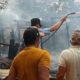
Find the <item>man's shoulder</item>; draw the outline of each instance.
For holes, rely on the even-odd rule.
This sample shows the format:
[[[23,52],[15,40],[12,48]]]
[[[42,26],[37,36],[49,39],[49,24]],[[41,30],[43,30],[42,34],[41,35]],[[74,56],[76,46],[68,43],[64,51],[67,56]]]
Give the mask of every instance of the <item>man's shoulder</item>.
[[[61,52],[61,56],[66,56],[71,54],[71,48],[67,48],[69,49],[66,49]]]
[[[37,52],[38,51],[42,53],[49,53],[47,50],[39,48],[37,48]]]
[[[43,56],[45,56],[49,57],[50,55],[48,51],[44,49],[37,48],[36,52]]]
[[[62,53],[70,53],[72,48],[70,47],[68,48],[63,50]]]

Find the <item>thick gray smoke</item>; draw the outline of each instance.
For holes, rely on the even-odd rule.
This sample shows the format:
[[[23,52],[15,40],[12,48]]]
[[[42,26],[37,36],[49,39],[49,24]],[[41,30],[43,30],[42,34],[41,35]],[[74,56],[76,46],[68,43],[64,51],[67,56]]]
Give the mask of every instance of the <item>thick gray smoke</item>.
[[[30,25],[30,19],[34,17],[37,17],[41,19],[43,27],[49,27],[56,23],[61,17],[71,12],[79,12],[80,10],[80,5],[78,1],[79,0],[8,0],[8,2],[4,8],[0,10],[0,28],[11,28],[13,29],[15,33],[16,39],[19,38],[18,35],[18,28],[21,27],[26,27]],[[46,49],[50,52],[51,56],[51,70],[55,70],[57,69],[56,65],[57,66],[59,55],[63,49],[68,48],[70,45],[69,40],[71,33],[75,30],[80,28],[80,14],[75,14],[77,15],[73,15],[69,16],[68,20],[65,22],[55,34],[54,36],[53,36],[43,45],[45,49]],[[51,34],[53,34],[52,32]],[[6,35],[7,37],[7,34]]]

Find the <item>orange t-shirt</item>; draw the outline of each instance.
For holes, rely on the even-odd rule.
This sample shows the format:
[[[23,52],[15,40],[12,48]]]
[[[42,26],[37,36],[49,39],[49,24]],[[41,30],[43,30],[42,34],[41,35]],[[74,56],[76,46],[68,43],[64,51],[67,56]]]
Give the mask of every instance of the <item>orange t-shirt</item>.
[[[50,68],[50,57],[49,53],[45,50],[44,50],[37,48],[33,47],[30,47],[26,48],[19,53],[14,59],[10,69],[10,74],[12,74],[18,77],[18,80],[38,80],[38,68],[42,66],[49,68]]]

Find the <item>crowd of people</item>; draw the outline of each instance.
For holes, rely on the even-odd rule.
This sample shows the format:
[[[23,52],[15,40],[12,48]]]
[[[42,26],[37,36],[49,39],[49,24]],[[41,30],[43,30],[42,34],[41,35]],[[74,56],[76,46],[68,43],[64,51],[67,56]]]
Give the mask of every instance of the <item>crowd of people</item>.
[[[31,27],[28,27],[24,32],[23,37],[23,41],[25,45],[25,47],[24,45],[22,50],[21,48],[21,50],[15,57],[11,65],[9,74],[7,80],[49,80],[49,77],[50,73],[49,75],[50,65],[50,53],[46,50],[39,48],[40,40],[40,38],[50,34],[50,32],[57,30],[67,18],[67,16],[65,16],[61,18],[56,24],[49,28],[41,28],[41,23],[39,18],[35,18],[31,19]],[[69,80],[80,80],[80,73],[79,69],[80,65],[80,30],[77,30],[73,32],[70,38],[70,42],[72,46],[69,49],[63,50],[61,54],[60,55],[59,61],[59,65],[56,77],[57,80],[64,80],[62,79]]]

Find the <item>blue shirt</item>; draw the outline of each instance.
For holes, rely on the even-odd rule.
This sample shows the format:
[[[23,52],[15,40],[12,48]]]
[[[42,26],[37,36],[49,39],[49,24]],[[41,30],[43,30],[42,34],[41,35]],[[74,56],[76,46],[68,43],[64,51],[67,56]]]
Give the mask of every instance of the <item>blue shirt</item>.
[[[49,35],[50,33],[50,28],[41,28],[40,27],[39,32],[43,32],[45,35]]]
[[[50,28],[39,28],[39,30],[38,28],[39,32],[43,32],[45,35],[49,35],[50,33]],[[22,44],[20,46],[20,50],[22,50],[25,46],[22,41]],[[43,45],[41,44],[42,42],[42,38],[40,38],[40,42],[39,47]]]

